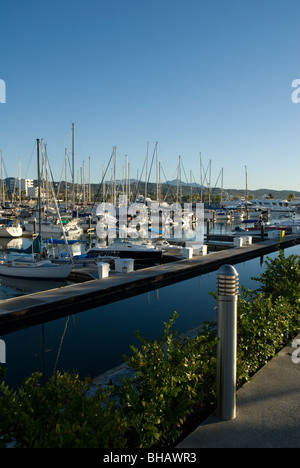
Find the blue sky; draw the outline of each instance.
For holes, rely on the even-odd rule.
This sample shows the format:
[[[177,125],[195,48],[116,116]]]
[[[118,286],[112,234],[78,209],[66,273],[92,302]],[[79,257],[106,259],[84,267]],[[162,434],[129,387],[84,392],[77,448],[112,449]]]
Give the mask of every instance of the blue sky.
[[[135,177],[143,170],[148,144],[150,161],[158,141],[158,154],[162,169],[162,180],[176,178],[179,156],[188,179],[192,170],[193,181],[200,182],[200,151],[205,172],[211,160],[211,185],[215,185],[223,167],[224,188],[243,188],[245,184],[245,164],[247,168],[249,189],[263,188],[300,190],[300,105],[292,102],[292,81],[300,78],[300,0],[51,0],[0,0],[0,78],[6,82],[6,104],[0,104],[0,148],[3,152],[6,175],[17,176],[20,158],[22,177],[36,177],[36,153],[34,147],[36,138],[43,138],[47,145],[48,156],[55,179],[60,180],[64,164],[65,147],[71,156],[71,125],[75,121],[75,177],[85,161],[86,178],[90,157],[92,183],[101,182],[103,164],[107,164],[116,145],[118,174],[122,175],[126,154],[130,167],[130,176]]]

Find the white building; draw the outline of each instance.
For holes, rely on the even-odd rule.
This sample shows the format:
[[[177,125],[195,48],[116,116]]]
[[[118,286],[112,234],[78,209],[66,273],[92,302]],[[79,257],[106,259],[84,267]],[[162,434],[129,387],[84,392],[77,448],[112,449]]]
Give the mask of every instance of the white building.
[[[33,179],[23,179],[10,177],[5,180],[5,182],[8,188],[10,194],[11,193],[12,194],[20,191],[23,192],[25,191],[26,196],[30,196],[28,194],[28,189],[32,188],[33,186]]]

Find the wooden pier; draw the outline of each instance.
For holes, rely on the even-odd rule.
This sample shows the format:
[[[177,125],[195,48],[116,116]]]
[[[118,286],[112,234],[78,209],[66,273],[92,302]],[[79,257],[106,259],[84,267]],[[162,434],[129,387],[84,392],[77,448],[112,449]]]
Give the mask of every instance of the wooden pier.
[[[0,335],[36,324],[53,320],[57,318],[130,297],[216,270],[223,264],[235,264],[265,255],[280,249],[290,247],[300,243],[300,235],[286,235],[284,241],[274,240],[266,240],[242,247],[236,247],[214,252],[203,256],[194,256],[190,259],[180,260],[134,271],[129,273],[119,273],[111,271],[109,277],[101,279],[92,279],[76,284],[69,285],[54,289],[0,301]],[[84,275],[83,270],[80,275]]]

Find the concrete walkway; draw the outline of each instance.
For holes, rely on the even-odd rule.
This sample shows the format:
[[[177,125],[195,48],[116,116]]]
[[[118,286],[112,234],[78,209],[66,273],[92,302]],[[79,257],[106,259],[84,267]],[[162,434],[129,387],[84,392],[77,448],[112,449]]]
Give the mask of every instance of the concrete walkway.
[[[237,418],[231,421],[220,421],[214,413],[207,419],[192,433],[176,447],[181,449],[186,448],[300,448],[300,364],[292,362],[292,354],[298,351],[295,347],[287,346],[274,358],[255,375],[251,381],[246,383],[237,393]],[[300,339],[300,335],[295,338]]]

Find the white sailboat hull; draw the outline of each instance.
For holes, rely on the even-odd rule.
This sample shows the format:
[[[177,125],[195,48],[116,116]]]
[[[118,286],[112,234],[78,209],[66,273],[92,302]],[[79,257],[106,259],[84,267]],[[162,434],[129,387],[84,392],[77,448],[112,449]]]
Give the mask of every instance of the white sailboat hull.
[[[59,226],[48,223],[50,224],[42,224],[41,227],[41,234],[50,235],[56,235],[56,236],[64,234],[63,233],[63,229]],[[35,228],[34,224],[27,222],[29,223],[24,223],[24,228],[26,232],[33,233],[35,232]]]
[[[21,237],[23,232],[21,227],[19,226],[0,226],[0,238],[12,238]]]
[[[72,264],[55,264],[48,260],[34,261],[27,261],[17,260],[15,261],[2,261],[0,264],[0,275],[11,277],[20,278],[46,280],[52,279],[50,280],[66,279],[69,275],[72,269]]]

